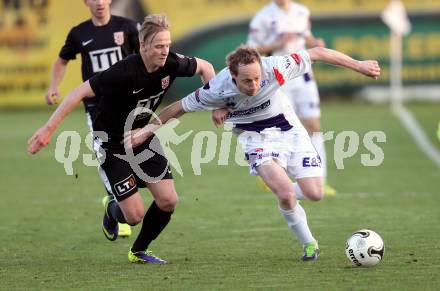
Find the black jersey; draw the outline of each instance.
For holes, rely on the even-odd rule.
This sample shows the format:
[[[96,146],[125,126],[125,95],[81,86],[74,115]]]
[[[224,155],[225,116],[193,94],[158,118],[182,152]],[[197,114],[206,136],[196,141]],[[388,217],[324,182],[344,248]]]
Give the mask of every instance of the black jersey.
[[[109,22],[103,26],[95,26],[91,20],[87,20],[72,28],[68,35],[64,45],[59,53],[59,57],[66,60],[70,60],[75,59],[77,54],[81,52],[82,62],[82,77],[84,82],[95,74],[105,70],[118,61],[131,54],[139,51],[138,31],[135,22],[126,18],[112,15]]]
[[[197,63],[195,58],[184,56],[170,52],[164,66],[151,73],[147,71],[140,54],[132,55],[119,62],[107,70],[97,74],[89,80],[92,89],[96,95],[102,96],[97,112],[96,120],[94,120],[94,129],[98,131],[105,131],[112,142],[119,142],[123,136],[125,123],[129,115],[134,121],[133,125],[130,129],[140,128],[148,124],[151,117],[151,113],[155,111],[162,101],[166,93],[176,77],[190,77],[195,74],[197,67]]]

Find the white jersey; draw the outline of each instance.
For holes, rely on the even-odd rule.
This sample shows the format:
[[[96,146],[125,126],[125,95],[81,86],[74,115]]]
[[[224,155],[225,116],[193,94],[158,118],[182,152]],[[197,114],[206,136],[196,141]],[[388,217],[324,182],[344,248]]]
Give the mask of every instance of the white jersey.
[[[280,49],[272,52],[272,55],[286,55],[297,51],[304,50],[306,44],[305,37],[310,36],[311,35],[310,24],[310,10],[305,6],[294,2],[290,2],[288,11],[283,10],[279,6],[272,2],[259,11],[252,19],[250,25],[250,30],[248,38],[248,45],[252,47],[257,47],[271,44],[279,38],[283,34],[294,34],[295,38]]]
[[[311,70],[311,60],[307,51],[302,51],[291,55],[266,57],[262,58],[262,78],[259,91],[255,96],[247,96],[239,91],[234,81],[228,68],[224,69],[211,80],[203,87],[195,91],[182,99],[182,105],[185,112],[212,110],[220,108],[225,108],[229,111],[229,115],[226,121],[234,124],[235,128],[250,131],[255,131],[259,132],[267,128],[279,128],[283,131],[292,130],[305,131],[291,107],[286,97],[279,89],[285,82],[293,79]]]

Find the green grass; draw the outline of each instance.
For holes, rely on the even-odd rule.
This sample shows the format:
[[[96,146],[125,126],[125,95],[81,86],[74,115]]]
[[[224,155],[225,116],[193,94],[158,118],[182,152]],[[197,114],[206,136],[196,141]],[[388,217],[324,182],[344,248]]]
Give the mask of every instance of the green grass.
[[[381,145],[385,155],[384,163],[377,167],[365,167],[361,165],[361,154],[369,153],[363,146],[355,156],[344,160],[345,170],[337,170],[334,163],[330,162],[330,182],[340,191],[337,196],[317,203],[303,202],[312,230],[320,242],[322,255],[316,264],[303,264],[296,259],[302,254],[299,244],[289,231],[277,209],[275,197],[259,189],[245,166],[217,166],[218,156],[210,163],[202,165],[202,176],[192,174],[190,159],[192,137],[174,149],[178,156],[184,172],[183,178],[175,174],[180,203],[167,230],[150,247],[160,256],[169,260],[170,264],[162,266],[142,266],[130,264],[126,257],[133,238],[107,242],[101,232],[102,208],[100,202],[104,192],[95,168],[85,167],[79,159],[74,165],[76,176],[66,176],[62,165],[54,160],[54,143],[37,156],[26,155],[26,141],[33,131],[47,119],[49,111],[32,111],[0,112],[0,177],[2,186],[0,208],[0,289],[41,289],[48,290],[71,289],[98,290],[235,290],[240,289],[283,290],[437,290],[440,285],[439,209],[440,201],[440,170],[418,148],[404,128],[385,106],[342,103],[328,103],[323,106],[323,126],[325,131],[333,130],[337,134],[345,130],[353,130],[362,136],[369,130],[383,130],[388,140]],[[379,266],[368,269],[351,267],[344,253],[345,240],[350,233],[361,228],[370,228],[382,235],[386,246],[385,259]],[[430,136],[434,135],[439,116],[440,106],[436,104],[418,104],[409,106]],[[198,113],[184,116],[177,132],[212,130],[208,113]],[[84,138],[87,131],[84,114],[77,110],[65,123],[61,130],[79,130]],[[329,142],[326,147],[330,161],[333,154],[333,143]],[[145,200],[151,200],[144,191]]]

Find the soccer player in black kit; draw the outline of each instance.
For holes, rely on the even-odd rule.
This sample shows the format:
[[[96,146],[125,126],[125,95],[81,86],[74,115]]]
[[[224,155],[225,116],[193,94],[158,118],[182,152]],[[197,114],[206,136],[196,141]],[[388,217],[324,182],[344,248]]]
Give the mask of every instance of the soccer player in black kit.
[[[103,232],[110,241],[116,239],[118,234],[118,222],[125,222],[133,226],[143,221],[142,228],[128,254],[129,261],[135,263],[149,263],[162,264],[167,262],[152,254],[148,249],[149,244],[158,236],[168,223],[177,203],[178,199],[168,162],[161,152],[160,145],[154,137],[140,143],[142,139],[140,129],[147,124],[154,110],[158,107],[175,78],[200,74],[204,83],[208,82],[215,74],[212,65],[206,61],[169,52],[171,41],[168,22],[165,15],[147,15],[139,31],[140,53],[126,58],[105,71],[99,73],[70,92],[44,126],[38,130],[28,141],[28,153],[35,154],[50,142],[51,137],[64,118],[85,98],[96,98],[88,96],[102,96],[97,112],[97,117],[94,124],[94,130],[102,134],[96,133],[95,144],[101,145],[98,154],[105,152],[105,158],[100,167],[103,180],[116,199],[111,201],[107,205],[103,221]],[[156,154],[133,168],[132,164],[120,156],[133,151],[135,155],[151,148]],[[143,200],[137,188],[147,186],[155,200],[145,214]],[[125,124],[132,124],[129,128],[125,128]],[[148,176],[145,182],[144,176]]]
[[[47,93],[45,97],[47,104],[51,105],[56,103],[59,95],[59,85],[63,79],[66,68],[69,61],[75,59],[77,54],[80,53],[82,61],[82,78],[84,82],[97,73],[105,70],[118,61],[131,54],[139,52],[139,45],[138,32],[135,21],[119,16],[111,15],[110,10],[110,6],[111,0],[86,0],[85,3],[89,8],[91,15],[91,19],[83,22],[71,29],[57,59],[53,65],[51,82]],[[92,132],[95,125],[93,123],[96,118],[96,108],[101,98],[97,96],[94,98],[88,98],[83,100],[86,113],[88,126]],[[130,226],[126,224],[119,224],[119,235],[125,237],[131,234]],[[108,200],[107,196],[104,201]]]

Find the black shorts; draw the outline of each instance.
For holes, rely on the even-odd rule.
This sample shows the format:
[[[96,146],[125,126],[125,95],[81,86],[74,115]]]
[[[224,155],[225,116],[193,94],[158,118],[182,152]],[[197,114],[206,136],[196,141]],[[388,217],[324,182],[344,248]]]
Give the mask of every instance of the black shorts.
[[[133,149],[133,154],[127,155],[123,146],[119,144],[104,143],[101,146],[105,153],[105,159],[101,158],[101,166],[99,170],[102,179],[108,191],[112,193],[119,202],[129,197],[138,191],[138,188],[145,188],[148,183],[153,183],[167,179],[173,179],[168,161],[165,156],[163,149],[160,144],[157,137],[152,136],[141,145]],[[139,154],[145,150],[145,154]]]

